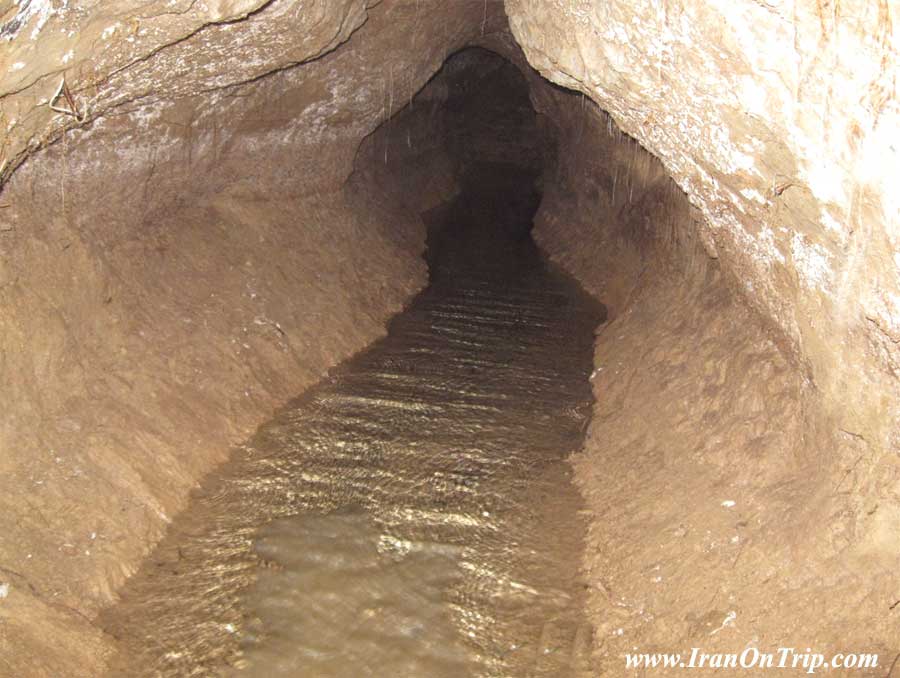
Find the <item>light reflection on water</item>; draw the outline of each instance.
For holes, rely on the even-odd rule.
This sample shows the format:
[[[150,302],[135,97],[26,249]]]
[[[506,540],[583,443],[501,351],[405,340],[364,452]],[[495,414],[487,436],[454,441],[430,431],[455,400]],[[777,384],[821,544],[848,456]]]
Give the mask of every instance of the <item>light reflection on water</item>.
[[[245,626],[243,667],[232,676],[288,676],[311,675],[324,677],[371,676],[428,676],[454,678],[474,673],[478,661],[460,637],[445,593],[458,586],[464,574],[459,567],[461,549],[443,544],[402,541],[380,533],[375,524],[361,512],[341,512],[326,515],[306,514],[277,520],[262,529],[256,548],[259,555],[278,566],[263,571],[248,595],[248,607],[256,616]]]
[[[471,254],[436,267],[435,282],[392,322],[388,336],[348,362],[265,425],[203,487],[123,593],[122,603],[105,612],[100,622],[121,641],[114,675],[202,676],[562,676],[586,674],[590,638],[578,570],[585,529],[566,457],[580,446],[589,411],[593,332],[600,310],[581,290],[542,261],[531,242],[490,242],[473,250],[465,232],[455,235]]]

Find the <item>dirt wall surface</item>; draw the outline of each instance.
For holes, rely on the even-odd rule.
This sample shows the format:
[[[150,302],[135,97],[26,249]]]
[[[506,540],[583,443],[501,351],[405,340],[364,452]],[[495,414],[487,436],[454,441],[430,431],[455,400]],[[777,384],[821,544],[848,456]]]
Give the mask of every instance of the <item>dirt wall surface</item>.
[[[746,298],[795,343],[814,370],[819,389],[841,401],[845,426],[883,448],[895,443],[897,413],[868,395],[896,387],[898,323],[898,207],[892,186],[900,161],[898,130],[896,4],[888,2],[815,3],[683,2],[672,5],[644,2],[552,3],[512,0],[508,4],[511,28],[532,64],[549,79],[580,91],[611,113],[616,123],[656,156],[706,218],[702,237],[744,288]],[[848,365],[851,354],[859,366]]]
[[[468,138],[458,123],[478,117],[477,96],[446,114],[452,79],[415,97],[450,54],[472,44],[492,48],[523,69],[543,131],[552,132],[535,239],[609,308],[611,321],[598,330],[594,390],[597,400],[588,445],[574,461],[593,519],[587,553],[597,666],[617,676],[625,650],[740,649],[815,644],[823,651],[876,651],[889,663],[900,650],[897,562],[900,545],[900,211],[893,185],[900,169],[896,1],[808,2],[455,0],[451,3],[346,0],[0,1],[0,515],[0,653],[1,675],[97,675],[110,644],[91,623],[185,502],[190,488],[276,407],[383,332],[384,322],[425,283],[423,212],[452,196],[461,159],[447,152],[443,140]]]
[[[512,28],[533,65],[550,78],[585,92],[581,102],[561,93],[543,104],[563,139],[555,178],[539,218],[538,241],[607,303],[616,318],[598,337],[595,418],[585,455],[577,461],[583,489],[596,514],[586,564],[593,574],[598,654],[609,670],[621,669],[622,653],[636,647],[680,649],[696,646],[739,652],[749,643],[772,647],[819,643],[825,648],[869,647],[890,662],[897,651],[896,589],[898,444],[895,310],[897,213],[882,172],[897,160],[896,145],[885,145],[897,128],[881,126],[898,110],[895,95],[876,84],[895,77],[896,48],[888,14],[859,13],[855,31],[843,4],[814,37],[798,6],[796,41],[775,44],[783,19],[777,7],[683,3],[678,11],[656,13],[643,4],[608,3],[594,12],[518,1],[509,5]],[[695,41],[694,26],[715,20],[721,40]],[[882,90],[876,105],[864,98],[838,112],[834,101]],[[603,18],[604,47],[594,50],[588,33]],[[619,125],[659,158],[620,141]],[[778,79],[745,59],[774,63]],[[594,112],[591,98],[610,111],[611,117]],[[859,70],[848,90],[852,58]],[[849,601],[838,609],[821,601]],[[557,30],[576,38],[563,43]],[[754,48],[734,55],[737,44]],[[690,65],[703,61],[702,76]]]

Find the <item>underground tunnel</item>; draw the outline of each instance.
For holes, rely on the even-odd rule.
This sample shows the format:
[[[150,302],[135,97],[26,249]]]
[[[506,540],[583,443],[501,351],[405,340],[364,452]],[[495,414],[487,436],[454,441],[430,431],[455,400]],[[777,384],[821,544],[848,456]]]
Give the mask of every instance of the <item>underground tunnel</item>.
[[[0,0],[0,517],[0,676],[455,676],[676,675],[685,669],[649,660],[676,655],[701,675],[826,672],[881,677],[900,672],[900,252],[896,7],[894,2],[539,0],[150,0]]]

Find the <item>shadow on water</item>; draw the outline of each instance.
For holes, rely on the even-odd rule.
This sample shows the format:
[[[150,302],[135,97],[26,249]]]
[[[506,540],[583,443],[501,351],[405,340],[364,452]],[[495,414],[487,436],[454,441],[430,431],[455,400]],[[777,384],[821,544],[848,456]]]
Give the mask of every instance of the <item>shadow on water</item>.
[[[154,553],[125,588],[121,604],[105,613],[101,623],[120,640],[119,675],[356,676],[586,676],[591,631],[583,615],[583,589],[578,570],[585,528],[566,457],[581,446],[590,410],[593,331],[603,312],[577,285],[543,260],[528,233],[539,198],[530,175],[495,164],[472,172],[458,200],[428,215],[432,284],[392,321],[386,337],[331,372],[328,378],[286,407],[234,453],[232,460],[205,482]]]

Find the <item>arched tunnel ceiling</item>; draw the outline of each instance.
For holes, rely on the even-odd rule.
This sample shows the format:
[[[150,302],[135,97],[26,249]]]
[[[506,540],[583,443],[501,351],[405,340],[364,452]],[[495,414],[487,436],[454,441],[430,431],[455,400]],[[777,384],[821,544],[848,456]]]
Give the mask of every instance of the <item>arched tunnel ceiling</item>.
[[[552,81],[584,93],[660,160],[704,217],[697,234],[749,300],[793,345],[828,398],[852,403],[853,418],[867,409],[879,413],[865,425],[883,439],[892,416],[872,393],[895,389],[900,337],[900,206],[894,184],[900,171],[900,113],[896,95],[898,7],[890,0],[833,3],[696,0],[664,3],[640,1],[457,0],[453,2],[326,0],[116,1],[8,0],[0,4],[0,38],[4,46],[0,85],[0,181],[5,181],[28,155],[56,141],[65,129],[83,129],[83,140],[109,134],[105,152],[82,156],[97,169],[110,151],[136,173],[186,152],[202,161],[205,147],[217,146],[205,182],[247,180],[265,170],[253,159],[264,146],[276,153],[295,143],[321,149],[310,162],[266,178],[295,186],[300,175],[309,191],[347,178],[358,142],[411,98],[450,53],[469,44],[487,44],[520,62],[519,45],[532,66]],[[168,177],[172,192],[197,175],[196,166]],[[153,134],[136,140],[133,130],[153,127]],[[16,219],[16,205],[7,206],[3,217]],[[355,34],[351,50],[334,50]]]
[[[31,152],[58,137],[62,130],[110,114],[141,108],[138,119],[158,117],[177,103],[179,125],[213,118],[224,131],[242,117],[236,97],[269,97],[257,107],[278,106],[263,76],[285,71],[280,89],[310,88],[317,73],[290,67],[320,59],[369,21],[370,59],[360,44],[352,70],[343,62],[317,75],[330,94],[319,98],[326,121],[310,133],[337,134],[358,140],[424,84],[449,52],[505,32],[507,21],[532,66],[555,82],[584,93],[613,115],[614,121],[660,159],[707,220],[701,236],[714,256],[721,254],[754,303],[806,352],[837,325],[851,334],[866,324],[868,351],[890,357],[891,369],[898,369],[894,346],[900,336],[898,209],[892,178],[900,171],[900,116],[896,96],[896,6],[887,0],[826,6],[817,3],[628,2],[496,0],[464,0],[452,3],[339,1],[101,2],[68,3],[55,0],[29,0],[0,6],[5,49],[0,94],[0,115],[6,134],[0,154],[0,182]],[[282,108],[304,103],[287,93]],[[518,50],[506,40],[507,56]],[[65,80],[71,100],[60,89]]]
[[[632,541],[662,512],[676,523],[686,512],[682,497],[710,497],[724,486],[743,493],[759,517],[757,539],[776,548],[747,550],[735,588],[766,603],[771,628],[805,607],[811,589],[805,565],[835,578],[838,594],[862,585],[872,597],[896,591],[897,463],[900,440],[900,226],[898,215],[897,1],[717,0],[420,0],[220,0],[0,0],[0,181],[0,237],[0,278],[9,303],[0,348],[12,377],[0,401],[14,415],[0,442],[16,441],[0,477],[9,514],[30,502],[32,465],[50,441],[65,441],[103,483],[102,502],[86,506],[74,485],[56,485],[46,501],[48,525],[17,521],[36,557],[26,565],[37,590],[59,590],[63,602],[87,616],[108,601],[203,474],[273,406],[376,336],[383,323],[425,281],[412,219],[385,236],[377,202],[348,210],[340,194],[363,142],[410,102],[451,53],[474,44],[496,50],[524,69],[535,107],[560,135],[560,157],[535,230],[540,244],[591,289],[625,299],[645,276],[670,274],[660,257],[620,246],[622,241],[666,227],[667,200],[678,204],[677,218],[714,272],[701,285],[671,277],[598,343],[598,361],[620,360],[617,369],[594,372],[603,428],[586,458],[618,471],[615,488],[584,460],[582,474],[598,516],[608,508],[607,492],[642,521],[599,526],[623,532],[603,543],[642,573],[658,558],[658,543]],[[55,557],[83,520],[118,511],[120,500],[136,511],[108,525],[120,541],[85,567]],[[198,450],[135,425],[131,408],[197,434]],[[23,619],[41,639],[60,610],[35,605]],[[259,288],[291,324],[270,325],[257,305]],[[736,565],[723,557],[695,570],[694,591],[705,591],[703,577]],[[763,573],[785,567],[791,550],[791,580],[774,594]],[[638,455],[655,461],[640,468],[657,483],[627,483]],[[693,567],[667,527],[670,562]],[[886,634],[892,618],[871,606],[870,626]],[[384,161],[377,169],[400,184],[411,172]],[[673,192],[664,171],[615,125],[655,155],[683,192]],[[337,253],[324,282],[316,268],[325,249]],[[648,421],[669,426],[664,444],[644,432]],[[232,353],[239,331],[250,335],[251,355]],[[688,518],[719,520],[723,535],[733,526],[717,513],[697,511]],[[202,312],[210,324],[203,334],[181,317]],[[352,324],[328,314],[340,294]],[[678,397],[661,398],[657,364]],[[621,274],[628,285],[591,285],[595,278]],[[264,395],[248,405],[243,382],[253,382]],[[170,394],[176,415],[155,400],[157,392]],[[670,470],[678,458],[678,492],[670,492]],[[188,418],[183,403],[209,405]],[[549,87],[538,74],[585,96]],[[865,582],[833,574],[850,570],[865,575]],[[180,361],[167,361],[166,347],[181,350]],[[272,349],[283,338],[295,353]],[[721,292],[738,290],[742,306]],[[292,271],[279,279],[272,262]],[[294,266],[293,252],[312,266]]]

